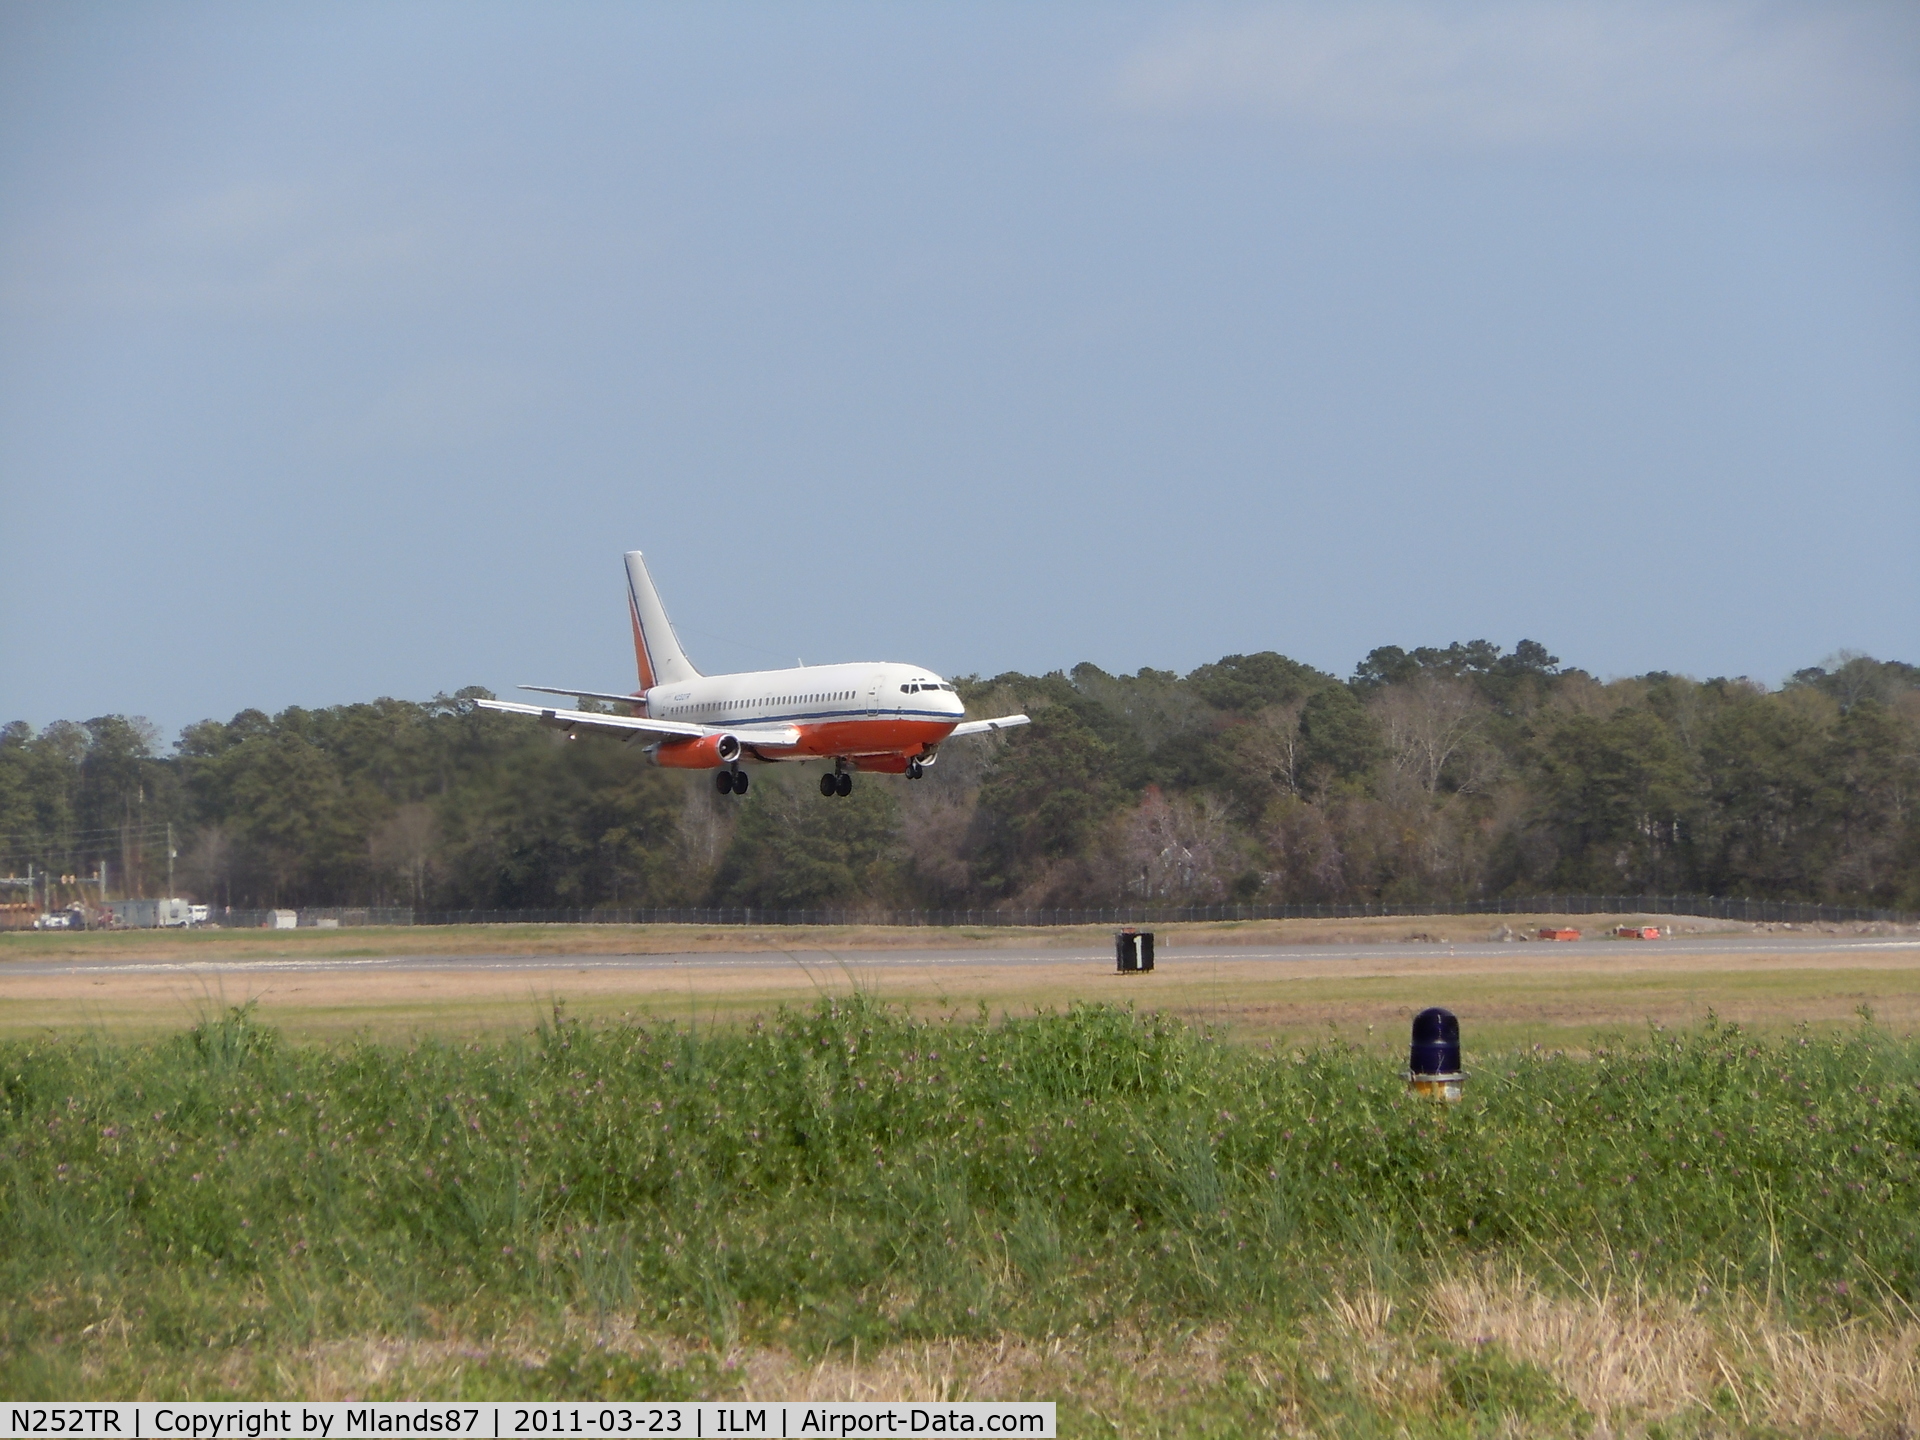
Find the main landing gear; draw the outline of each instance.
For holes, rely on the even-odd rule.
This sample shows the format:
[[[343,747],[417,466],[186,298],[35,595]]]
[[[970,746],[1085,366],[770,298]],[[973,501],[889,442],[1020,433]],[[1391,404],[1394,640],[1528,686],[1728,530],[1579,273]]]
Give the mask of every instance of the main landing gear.
[[[822,774],[820,786],[823,797],[845,797],[850,795],[852,790],[852,776],[844,772]]]
[[[750,781],[749,777],[744,771],[723,769],[716,772],[715,788],[721,794],[736,794],[743,795],[747,793]]]
[[[920,779],[925,771],[922,763],[919,759],[909,760],[905,773],[909,779]]]

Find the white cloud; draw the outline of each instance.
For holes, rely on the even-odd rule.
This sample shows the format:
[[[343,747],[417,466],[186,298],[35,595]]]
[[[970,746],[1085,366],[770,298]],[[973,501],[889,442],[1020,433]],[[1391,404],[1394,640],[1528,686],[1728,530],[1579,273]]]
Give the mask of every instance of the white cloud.
[[[1491,3],[1417,3],[1413,0],[1357,0],[1353,3],[1285,4],[1222,13],[1172,32],[1128,59],[1115,79],[1114,96],[1124,109],[1157,116],[1254,116],[1301,140],[1341,148],[1429,151],[1657,150],[1814,153],[1840,146],[1909,141],[1920,119],[1920,7],[1849,3],[1773,5],[1728,0],[1679,0],[1658,4],[1595,0],[1495,0]]]

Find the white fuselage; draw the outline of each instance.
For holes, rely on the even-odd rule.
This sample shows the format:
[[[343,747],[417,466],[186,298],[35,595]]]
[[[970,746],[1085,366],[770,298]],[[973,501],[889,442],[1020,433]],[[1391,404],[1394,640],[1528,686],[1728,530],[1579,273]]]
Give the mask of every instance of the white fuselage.
[[[909,757],[930,752],[964,719],[964,706],[951,685],[927,668],[894,663],[868,663],[805,667],[701,677],[649,689],[644,696],[649,718],[726,727],[763,759],[805,759],[826,755],[897,754]],[[756,727],[798,730],[798,741],[764,742],[754,736]]]

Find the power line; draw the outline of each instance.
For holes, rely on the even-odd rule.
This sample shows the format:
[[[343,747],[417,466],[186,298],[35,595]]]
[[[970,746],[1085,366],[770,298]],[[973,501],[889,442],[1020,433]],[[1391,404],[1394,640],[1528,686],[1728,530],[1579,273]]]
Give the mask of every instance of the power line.
[[[103,838],[118,840],[121,836],[167,830],[169,821],[143,821],[123,826],[103,827],[86,830],[51,832],[23,832],[11,834],[0,834],[0,846],[26,845],[31,846],[46,843],[55,835],[65,842],[88,843]]]
[[[145,851],[150,848],[171,847],[169,826],[163,822],[130,827],[124,831],[93,831],[71,837],[47,836],[28,836],[12,837],[13,843],[0,843],[0,867],[25,862],[45,863],[54,857],[101,856],[128,850]]]

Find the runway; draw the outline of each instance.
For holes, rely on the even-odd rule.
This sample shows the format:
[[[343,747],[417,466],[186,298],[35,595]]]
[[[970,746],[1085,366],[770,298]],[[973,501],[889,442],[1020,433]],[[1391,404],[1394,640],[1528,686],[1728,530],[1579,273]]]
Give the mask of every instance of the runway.
[[[643,972],[721,969],[758,970],[824,969],[849,971],[1112,964],[1112,951],[1105,948],[826,949],[797,946],[787,950],[696,951],[662,954],[485,954],[247,957],[230,959],[32,959],[0,963],[0,979],[56,976],[276,974],[382,972],[446,973]],[[1348,944],[1161,946],[1156,953],[1158,967],[1172,971],[1200,963],[1238,965],[1341,962],[1403,962],[1437,958],[1524,962],[1530,957],[1557,964],[1572,960],[1602,968],[1611,960],[1637,968],[1666,959],[1683,964],[1703,958],[1858,955],[1862,960],[1898,951],[1920,958],[1920,937],[1734,934],[1674,937],[1647,942],[1612,939],[1457,943],[1415,942]]]
[[[1920,1030],[1920,935],[1763,933],[1745,930],[1638,941],[1593,938],[1576,942],[1394,939],[1231,944],[1209,935],[1163,933],[1153,975],[1118,976],[1106,941],[1026,935],[944,949],[919,936],[865,948],[780,943],[800,936],[694,934],[678,944],[719,947],[624,954],[615,935],[583,933],[579,940],[611,947],[600,953],[412,953],[370,934],[369,954],[348,954],[353,936],[328,937],[327,949],[219,957],[216,945],[176,945],[151,955],[38,953],[0,961],[0,1037],[98,1033],[164,1036],[243,1003],[293,1038],[320,1041],[525,1033],[558,1006],[577,1019],[701,1025],[742,1023],[856,992],[921,1015],[1026,1014],[1090,1002],[1140,1006],[1247,1040],[1335,1036],[1372,1046],[1403,1042],[1408,1016],[1431,1003],[1455,1008],[1481,1044],[1589,1045],[1716,1018],[1768,1028],[1857,1026],[1863,1010],[1897,1034]]]

